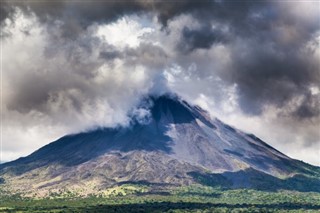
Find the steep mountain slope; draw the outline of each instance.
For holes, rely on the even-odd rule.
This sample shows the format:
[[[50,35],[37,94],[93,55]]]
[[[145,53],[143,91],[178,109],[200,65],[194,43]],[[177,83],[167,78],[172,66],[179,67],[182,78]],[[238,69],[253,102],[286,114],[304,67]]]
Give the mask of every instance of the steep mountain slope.
[[[178,185],[187,185],[195,183],[227,184],[228,186],[249,187],[255,185],[249,181],[254,177],[274,177],[273,182],[280,177],[291,177],[297,174],[303,174],[305,178],[314,178],[315,184],[319,183],[319,168],[292,159],[281,153],[254,136],[243,132],[229,126],[217,119],[211,119],[207,112],[196,106],[191,106],[174,95],[165,95],[158,97],[148,97],[141,102],[140,108],[148,110],[149,114],[142,119],[133,116],[132,123],[129,127],[108,128],[67,136],[47,145],[28,156],[15,161],[0,165],[0,176],[5,184],[14,191],[26,190],[46,193],[51,190],[59,188],[68,190],[73,189],[84,190],[89,193],[105,189],[115,184],[126,182],[143,182],[155,184]],[[303,177],[300,182],[306,181]],[[221,173],[218,177],[216,173]],[[236,174],[241,174],[238,178]]]

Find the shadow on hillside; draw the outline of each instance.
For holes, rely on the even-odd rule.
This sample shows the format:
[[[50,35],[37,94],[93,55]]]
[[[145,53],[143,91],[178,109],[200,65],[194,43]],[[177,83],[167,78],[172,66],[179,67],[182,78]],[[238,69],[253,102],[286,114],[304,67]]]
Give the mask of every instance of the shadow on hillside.
[[[3,173],[9,172],[15,175],[19,175],[40,167],[57,164],[68,167],[78,165],[94,159],[106,153],[114,151],[118,152],[143,151],[153,151],[158,150],[168,154],[172,153],[171,144],[172,142],[168,136],[163,133],[168,130],[157,128],[155,124],[151,127],[145,125],[135,124],[129,128],[99,129],[94,131],[65,136],[41,148],[27,157],[22,157],[14,161],[8,162],[0,165],[0,174]]]
[[[57,210],[63,212],[106,212],[110,213],[115,212],[119,212],[123,213],[130,212],[166,212],[176,210],[181,210],[182,212],[190,210],[198,210],[203,211],[208,209],[213,210],[219,208],[226,208],[229,210],[236,209],[240,209],[250,211],[250,210],[262,212],[268,212],[271,210],[280,210],[284,211],[289,210],[320,210],[320,205],[300,204],[287,203],[275,204],[228,204],[222,203],[218,204],[206,203],[198,203],[176,202],[178,203],[170,202],[156,202],[154,203],[128,204],[106,205],[101,204],[96,206],[76,207],[72,207],[48,208],[43,208],[31,209],[34,210],[46,211],[53,210]],[[23,209],[14,209],[17,210],[25,210]]]
[[[240,208],[270,209],[285,210],[292,210],[301,209],[316,210],[320,209],[320,205],[300,205],[289,203],[277,204],[273,205],[259,204],[254,205],[248,204],[220,204],[198,203],[186,203],[182,202],[178,203],[162,202],[164,203],[137,204],[133,204],[117,205],[112,206],[108,205],[104,206],[98,206],[81,209],[78,209],[81,211],[86,210],[90,212],[90,210],[98,211],[117,212],[163,212],[171,210],[201,210],[219,208],[237,209]]]
[[[259,190],[272,192],[280,190],[291,190],[303,192],[320,192],[320,179],[318,178],[305,176],[300,174],[294,176],[286,179],[281,179],[267,174],[253,169],[248,169],[235,172],[227,172],[220,174],[205,173],[193,172],[188,173],[188,175],[192,176],[198,183],[209,186],[214,187],[220,187],[223,189],[239,189],[246,188]]]

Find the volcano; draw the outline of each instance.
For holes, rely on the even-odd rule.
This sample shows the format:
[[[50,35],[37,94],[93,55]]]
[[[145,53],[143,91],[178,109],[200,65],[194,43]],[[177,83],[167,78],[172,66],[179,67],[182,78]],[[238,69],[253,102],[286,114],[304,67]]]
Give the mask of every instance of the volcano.
[[[53,191],[60,190],[76,191],[84,194],[95,193],[123,183],[142,183],[157,187],[171,187],[198,184],[228,188],[255,188],[263,190],[270,190],[287,189],[301,191],[320,191],[320,168],[292,159],[267,144],[254,135],[246,133],[228,125],[216,118],[212,118],[209,113],[197,106],[191,105],[175,95],[167,94],[160,96],[150,96],[143,99],[137,108],[146,112],[143,117],[132,114],[130,125],[113,128],[101,128],[88,132],[65,136],[41,148],[28,156],[0,165],[0,183],[13,192],[45,195]]]

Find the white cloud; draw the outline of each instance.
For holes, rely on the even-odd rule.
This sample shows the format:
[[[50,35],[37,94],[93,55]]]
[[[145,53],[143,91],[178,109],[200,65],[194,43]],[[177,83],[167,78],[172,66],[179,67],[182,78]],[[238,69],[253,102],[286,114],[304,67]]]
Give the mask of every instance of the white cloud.
[[[144,26],[130,17],[125,16],[113,23],[98,26],[97,35],[103,38],[106,42],[114,45],[119,48],[131,47],[132,48],[138,47],[141,41],[146,34],[151,34],[154,30],[153,28]]]

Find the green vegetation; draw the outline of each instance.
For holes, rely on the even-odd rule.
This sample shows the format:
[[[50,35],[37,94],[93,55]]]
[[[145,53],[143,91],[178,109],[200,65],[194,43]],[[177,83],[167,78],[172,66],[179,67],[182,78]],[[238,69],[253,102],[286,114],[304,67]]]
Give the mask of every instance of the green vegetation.
[[[308,192],[281,191],[275,192],[260,191],[248,189],[226,190],[210,187],[206,187],[197,185],[185,187],[172,188],[171,189],[158,187],[156,191],[147,186],[141,185],[125,184],[105,191],[99,195],[84,197],[64,197],[52,195],[51,197],[38,199],[22,197],[18,195],[11,196],[2,191],[0,197],[0,212],[289,212],[319,212],[320,208],[320,193]]]

